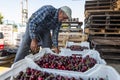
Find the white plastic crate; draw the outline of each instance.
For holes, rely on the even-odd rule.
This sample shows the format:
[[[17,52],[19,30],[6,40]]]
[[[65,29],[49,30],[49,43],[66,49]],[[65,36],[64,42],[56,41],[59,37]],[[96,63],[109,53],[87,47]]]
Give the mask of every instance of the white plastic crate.
[[[88,53],[90,49],[87,49],[86,51],[86,49],[82,51],[73,51],[67,48],[60,48],[60,51],[62,51],[58,54],[66,56],[69,55],[76,54],[80,54],[81,56],[85,54],[86,53]],[[69,54],[66,54],[67,53]]]
[[[70,78],[71,77],[75,77],[76,79],[80,78],[80,77],[84,79],[88,78],[87,75],[79,75],[79,73],[75,73],[74,75],[74,73],[70,73],[66,71],[60,70],[50,69],[46,69],[38,67],[37,65],[32,62],[34,61],[23,59],[13,64],[10,70],[0,75],[0,80],[8,80],[6,79],[10,80],[14,80],[14,76],[15,78],[19,73],[21,71],[25,71],[27,67],[28,69],[28,67],[42,71],[44,71],[50,73],[54,73],[52,74],[57,75],[66,76]]]
[[[98,67],[93,71],[89,74],[88,75],[88,76],[96,78],[97,76],[107,78],[106,80],[120,80],[120,75],[112,66],[104,65],[100,64],[102,65],[97,65]]]
[[[73,54],[78,54],[82,56],[90,51],[91,49],[80,51],[73,51],[69,49],[65,48],[61,48],[60,51],[62,52],[59,53],[60,55],[69,56]]]
[[[53,73],[54,75],[58,75],[71,77],[75,77],[76,79],[80,77],[84,79],[84,80],[88,80],[88,78],[91,78],[91,80],[96,80],[96,79],[99,80],[99,78],[108,78],[105,80],[120,80],[120,76],[119,74],[113,67],[105,65],[98,64],[94,66],[96,67],[92,68],[93,69],[88,71],[90,72],[84,73],[77,72],[69,71],[71,72],[62,70],[48,69],[44,69],[46,68],[42,69],[40,68],[36,65],[28,60],[28,61],[24,59],[24,60],[19,61],[18,63],[13,65],[11,69],[5,73],[1,75],[0,76],[0,80],[5,80],[10,77],[12,78],[9,80],[14,80],[13,77],[14,77],[21,71],[23,71],[28,67],[39,70],[48,72],[49,73]],[[93,77],[94,79],[92,79]],[[88,73],[90,74],[87,74]]]
[[[79,43],[78,43],[67,41],[66,44],[65,48],[66,46],[66,48],[72,46],[72,45],[83,46],[88,47],[89,50],[90,48],[90,43],[86,41]]]
[[[10,78],[10,80],[13,80],[13,76],[17,75],[20,71],[24,70],[28,67],[30,67],[34,69],[41,70],[39,66],[37,65],[32,61],[26,60],[27,59],[23,59],[17,62],[12,65],[11,69],[4,73],[0,75],[0,80],[7,80],[5,79]]]
[[[41,58],[44,54],[51,53],[51,54],[58,55],[58,56],[61,56],[61,55],[52,52],[49,48],[45,48],[39,52],[38,54],[32,55],[32,54],[25,57],[25,59],[29,59],[35,61]],[[87,54],[83,56],[84,57],[88,55],[91,57],[97,60],[97,64],[106,64],[106,62],[104,60],[100,58],[99,54],[95,52],[92,52],[92,49],[90,53],[88,53]],[[94,68],[95,66],[93,67],[93,69],[92,68],[84,72],[79,72],[79,73],[88,74],[91,72],[91,70],[94,70]],[[70,72],[70,71],[66,70],[64,70]],[[71,71],[71,72],[75,72],[75,71]],[[91,52],[92,52],[92,53]]]
[[[60,56],[72,56],[70,55],[74,52],[70,51],[69,51],[68,55],[60,55],[63,53],[57,54],[53,52],[52,52],[50,48],[45,48],[43,49],[38,53],[34,55],[31,54],[25,57],[25,59],[32,59],[34,61],[40,59],[40,56],[41,58],[44,54],[49,53]],[[86,57],[88,55],[93,58],[96,59],[98,64],[106,64],[105,60],[103,59],[101,59],[99,52],[95,50],[88,50],[86,54],[85,52],[83,56],[82,54],[82,57]],[[68,54],[66,52],[68,51],[64,52],[63,54],[65,53]]]
[[[98,79],[101,78],[107,78],[109,80],[120,80],[120,76],[118,72],[112,67],[107,65],[106,66],[103,60],[103,64],[97,64],[92,68],[84,72],[71,71],[63,70],[51,69],[45,68],[41,68],[45,71],[54,72],[59,72],[57,73],[63,74],[70,73],[68,75],[79,77],[83,78],[84,80],[88,80],[86,79],[90,78],[92,79],[91,80],[93,80],[92,77],[93,79],[94,77],[94,80],[95,80],[96,80],[97,77],[97,80],[100,80]],[[32,55],[31,54],[32,58],[31,58],[33,61],[39,59],[41,55],[41,58],[45,53],[46,52],[50,53],[48,52],[51,51],[49,48],[46,48],[44,49],[39,53],[34,56]],[[98,58],[99,54],[97,55],[93,55],[96,53],[92,54],[91,53],[91,57],[95,56],[93,57]],[[26,59],[30,59],[30,54],[29,57],[27,55]],[[60,56],[61,55],[55,54],[56,55]],[[84,58],[87,54],[83,56]],[[101,62],[98,63],[102,63],[102,59]],[[54,54],[53,52],[52,54]]]
[[[37,65],[34,63],[34,59],[35,60],[39,57],[45,54],[45,52],[49,53],[47,52],[52,51],[48,48],[46,49],[44,49],[40,51],[41,52],[37,54],[33,56],[34,55],[30,55],[28,56],[24,59],[17,62],[12,65],[11,69],[3,74],[0,75],[0,80],[5,80],[11,76],[12,76],[11,79],[12,80],[13,80],[13,76],[16,76],[19,72],[24,70],[28,67],[39,70],[44,71],[55,74],[55,75],[59,74],[63,76],[66,76],[78,78],[80,77],[84,79],[85,80],[89,79],[87,78],[96,78],[100,77],[105,78],[107,75],[108,79],[109,80],[120,80],[120,76],[116,70],[110,66],[109,66],[102,64],[96,64],[94,67],[83,73],[84,72],[77,72],[73,71],[61,70],[53,69],[41,68]],[[54,54],[53,52],[52,54]],[[56,55],[58,55],[57,53]],[[90,79],[92,80],[94,80],[92,79]],[[95,80],[97,79],[94,79]]]
[[[97,63],[102,64],[106,64],[106,61],[103,59],[101,59],[100,54],[99,52],[95,50],[92,50],[88,49],[90,50],[78,51],[73,51],[66,49],[62,49],[59,55],[66,56],[72,56],[73,54],[78,55],[84,57],[86,57],[88,55],[93,58],[97,60]]]

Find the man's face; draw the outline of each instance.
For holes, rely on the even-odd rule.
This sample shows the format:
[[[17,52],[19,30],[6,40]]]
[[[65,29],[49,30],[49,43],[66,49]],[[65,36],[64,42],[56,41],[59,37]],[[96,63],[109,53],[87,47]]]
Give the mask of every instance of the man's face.
[[[61,10],[60,9],[59,16],[59,21],[64,21],[69,18],[68,17],[65,13],[66,12],[64,12]]]

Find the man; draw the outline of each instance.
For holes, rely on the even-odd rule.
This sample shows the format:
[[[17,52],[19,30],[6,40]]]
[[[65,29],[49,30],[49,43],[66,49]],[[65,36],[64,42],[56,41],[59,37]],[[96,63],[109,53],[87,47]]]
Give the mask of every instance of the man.
[[[39,9],[34,13],[32,15],[28,21],[26,30],[25,35],[19,48],[16,55],[14,63],[15,62],[16,62],[22,59],[29,54],[29,52],[30,48],[33,52],[36,52],[38,48],[38,44],[40,41],[42,48],[51,48],[53,46],[56,53],[59,53],[58,42],[58,36],[59,30],[61,26],[61,22],[67,19],[71,19],[71,9],[69,7],[65,6],[61,7],[58,9],[57,9],[50,5],[45,5],[47,6],[44,6]],[[51,35],[51,29],[52,31],[52,36]],[[51,36],[52,38],[51,40]]]

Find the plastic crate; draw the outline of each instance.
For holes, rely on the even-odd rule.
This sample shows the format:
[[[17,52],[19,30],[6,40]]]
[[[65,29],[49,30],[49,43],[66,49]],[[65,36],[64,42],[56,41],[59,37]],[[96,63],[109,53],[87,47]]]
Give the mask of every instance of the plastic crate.
[[[44,71],[50,73],[54,73],[52,74],[57,75],[66,76],[70,78],[71,77],[75,77],[76,79],[81,77],[82,78],[86,79],[87,77],[88,79],[87,75],[80,75],[77,73],[70,73],[66,71],[60,70],[50,69],[46,69],[38,67],[38,66],[31,61],[29,60],[24,59],[22,60],[21,60],[13,64],[10,70],[0,75],[0,80],[14,80],[14,76],[15,78],[19,73],[21,71],[25,71],[27,67],[28,69],[28,67],[42,71]]]
[[[97,63],[102,64],[106,64],[106,61],[103,59],[101,59],[100,54],[98,51],[94,50],[90,50],[78,51],[72,51],[68,49],[62,49],[59,55],[66,56],[78,55],[79,56],[86,57],[88,55],[93,58],[97,60]]]
[[[15,66],[10,69],[10,70],[5,73],[1,75],[0,76],[0,80],[14,80],[14,77],[17,76],[20,71],[22,71],[26,70],[27,66],[28,67],[42,71],[48,72],[49,73],[53,73],[54,75],[58,75],[71,77],[75,77],[76,79],[81,77],[82,78],[84,79],[82,80],[88,80],[90,78],[91,78],[90,80],[99,80],[99,78],[107,78],[104,80],[120,80],[120,76],[118,72],[112,67],[111,66],[96,64],[92,71],[91,69],[89,72],[89,74],[84,74],[86,73],[82,74],[84,73],[75,72],[69,71],[71,72],[61,70],[49,69],[42,69],[40,68],[36,65],[24,59],[24,60],[19,61],[19,63],[13,65]],[[11,79],[8,79],[9,78]]]
[[[97,64],[92,68],[84,72],[71,71],[63,70],[54,69],[42,68],[44,71],[55,72],[61,73],[62,74],[66,74],[67,73],[69,75],[80,77],[84,79],[84,80],[88,80],[88,78],[91,78],[91,80],[96,80],[96,79],[99,80],[99,78],[103,77],[101,78],[106,78],[106,80],[120,80],[120,76],[119,73],[112,67],[107,65],[106,66],[104,62],[102,63],[102,61],[98,63],[101,63],[101,64]],[[49,48],[46,48],[44,49],[39,53],[33,56],[34,55],[30,55],[25,58],[28,59],[29,59],[34,61],[35,60],[39,59],[40,57],[41,55],[41,57],[46,53],[50,51],[51,53],[56,55],[61,56],[52,52],[51,51]],[[94,56],[94,54],[92,55],[90,55],[95,57],[98,58],[99,54]],[[30,58],[30,56],[32,56],[31,59]],[[85,56],[88,54],[84,55]],[[94,79],[92,79],[93,77]]]
[[[90,43],[86,41],[79,43],[78,43],[67,41],[66,44],[66,48],[72,46],[72,45],[83,46],[88,47],[89,50],[90,48]]]
[[[49,73],[53,73],[55,75],[59,74],[58,75],[73,77],[78,78],[80,77],[84,79],[84,80],[88,80],[88,78],[93,78],[95,79],[90,79],[92,80],[96,80],[95,78],[101,78],[99,77],[106,78],[107,76],[108,80],[120,80],[120,76],[119,74],[113,67],[102,64],[96,64],[94,67],[83,73],[84,72],[77,72],[73,71],[61,70],[54,69],[40,68],[36,63],[35,65],[34,60],[41,56],[42,56],[46,53],[50,52],[51,51],[48,47],[47,49],[45,49],[41,50],[38,54],[32,55],[28,55],[26,58],[19,61],[13,64],[10,70],[0,75],[0,80],[6,80],[11,77],[11,79],[9,80],[13,80],[13,77],[17,75],[20,71],[23,71],[28,67],[39,70],[48,72]],[[54,53],[51,52],[53,55]],[[56,55],[58,55],[57,53]]]
[[[96,78],[97,76],[107,78],[104,80],[120,80],[120,75],[112,66],[104,65],[100,64],[102,65],[98,65],[98,67],[93,71],[89,74],[88,75],[88,76]]]
[[[91,51],[92,49],[85,50],[81,51],[73,51],[69,49],[65,48],[61,48],[60,50],[62,51],[58,54],[66,56],[71,56],[72,54],[76,54],[77,55],[78,54],[82,56]]]
[[[77,54],[81,55],[81,56],[89,52],[90,49],[89,42],[83,42],[79,43],[71,42],[67,41],[69,42],[66,42],[66,44],[65,48],[61,48],[60,51],[61,49],[60,55],[68,56],[68,55]],[[82,50],[84,51],[78,51],[80,50],[76,51],[78,50],[72,50],[66,47],[68,47],[73,46],[71,45],[83,46],[89,48],[87,49]],[[67,54],[67,53],[68,53],[69,54]]]
[[[19,72],[24,70],[28,67],[29,67],[40,70],[40,67],[31,61],[24,59],[23,59],[19,61],[15,63],[14,63],[10,69],[11,70],[9,70],[4,73],[0,75],[0,80],[8,80],[6,79],[10,80],[8,79],[13,80],[13,76],[17,75]]]
[[[48,48],[45,48],[38,53],[39,54],[32,55],[32,54],[25,57],[25,59],[30,59],[31,61],[35,61],[39,59],[45,54],[50,53],[58,56],[62,56],[61,55],[54,53]],[[106,64],[106,62],[102,59],[100,58],[99,54],[94,52],[95,53],[88,53],[83,56],[84,57],[88,55],[93,58],[97,60],[97,64]],[[78,73],[88,74],[90,72],[92,72],[90,71],[95,69],[90,68],[92,69],[90,69],[84,72],[80,72]],[[68,71],[68,72],[70,71],[66,70],[64,71]],[[92,67],[94,68],[96,66]],[[72,71],[75,72],[77,71]]]

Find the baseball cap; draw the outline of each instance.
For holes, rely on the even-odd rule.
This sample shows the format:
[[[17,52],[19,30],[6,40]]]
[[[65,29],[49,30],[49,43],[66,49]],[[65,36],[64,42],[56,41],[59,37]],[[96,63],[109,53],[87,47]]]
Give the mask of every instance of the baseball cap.
[[[65,14],[69,17],[67,18],[71,19],[71,15],[72,13],[71,9],[67,6],[62,6],[64,7],[60,7],[61,10],[65,12]]]

